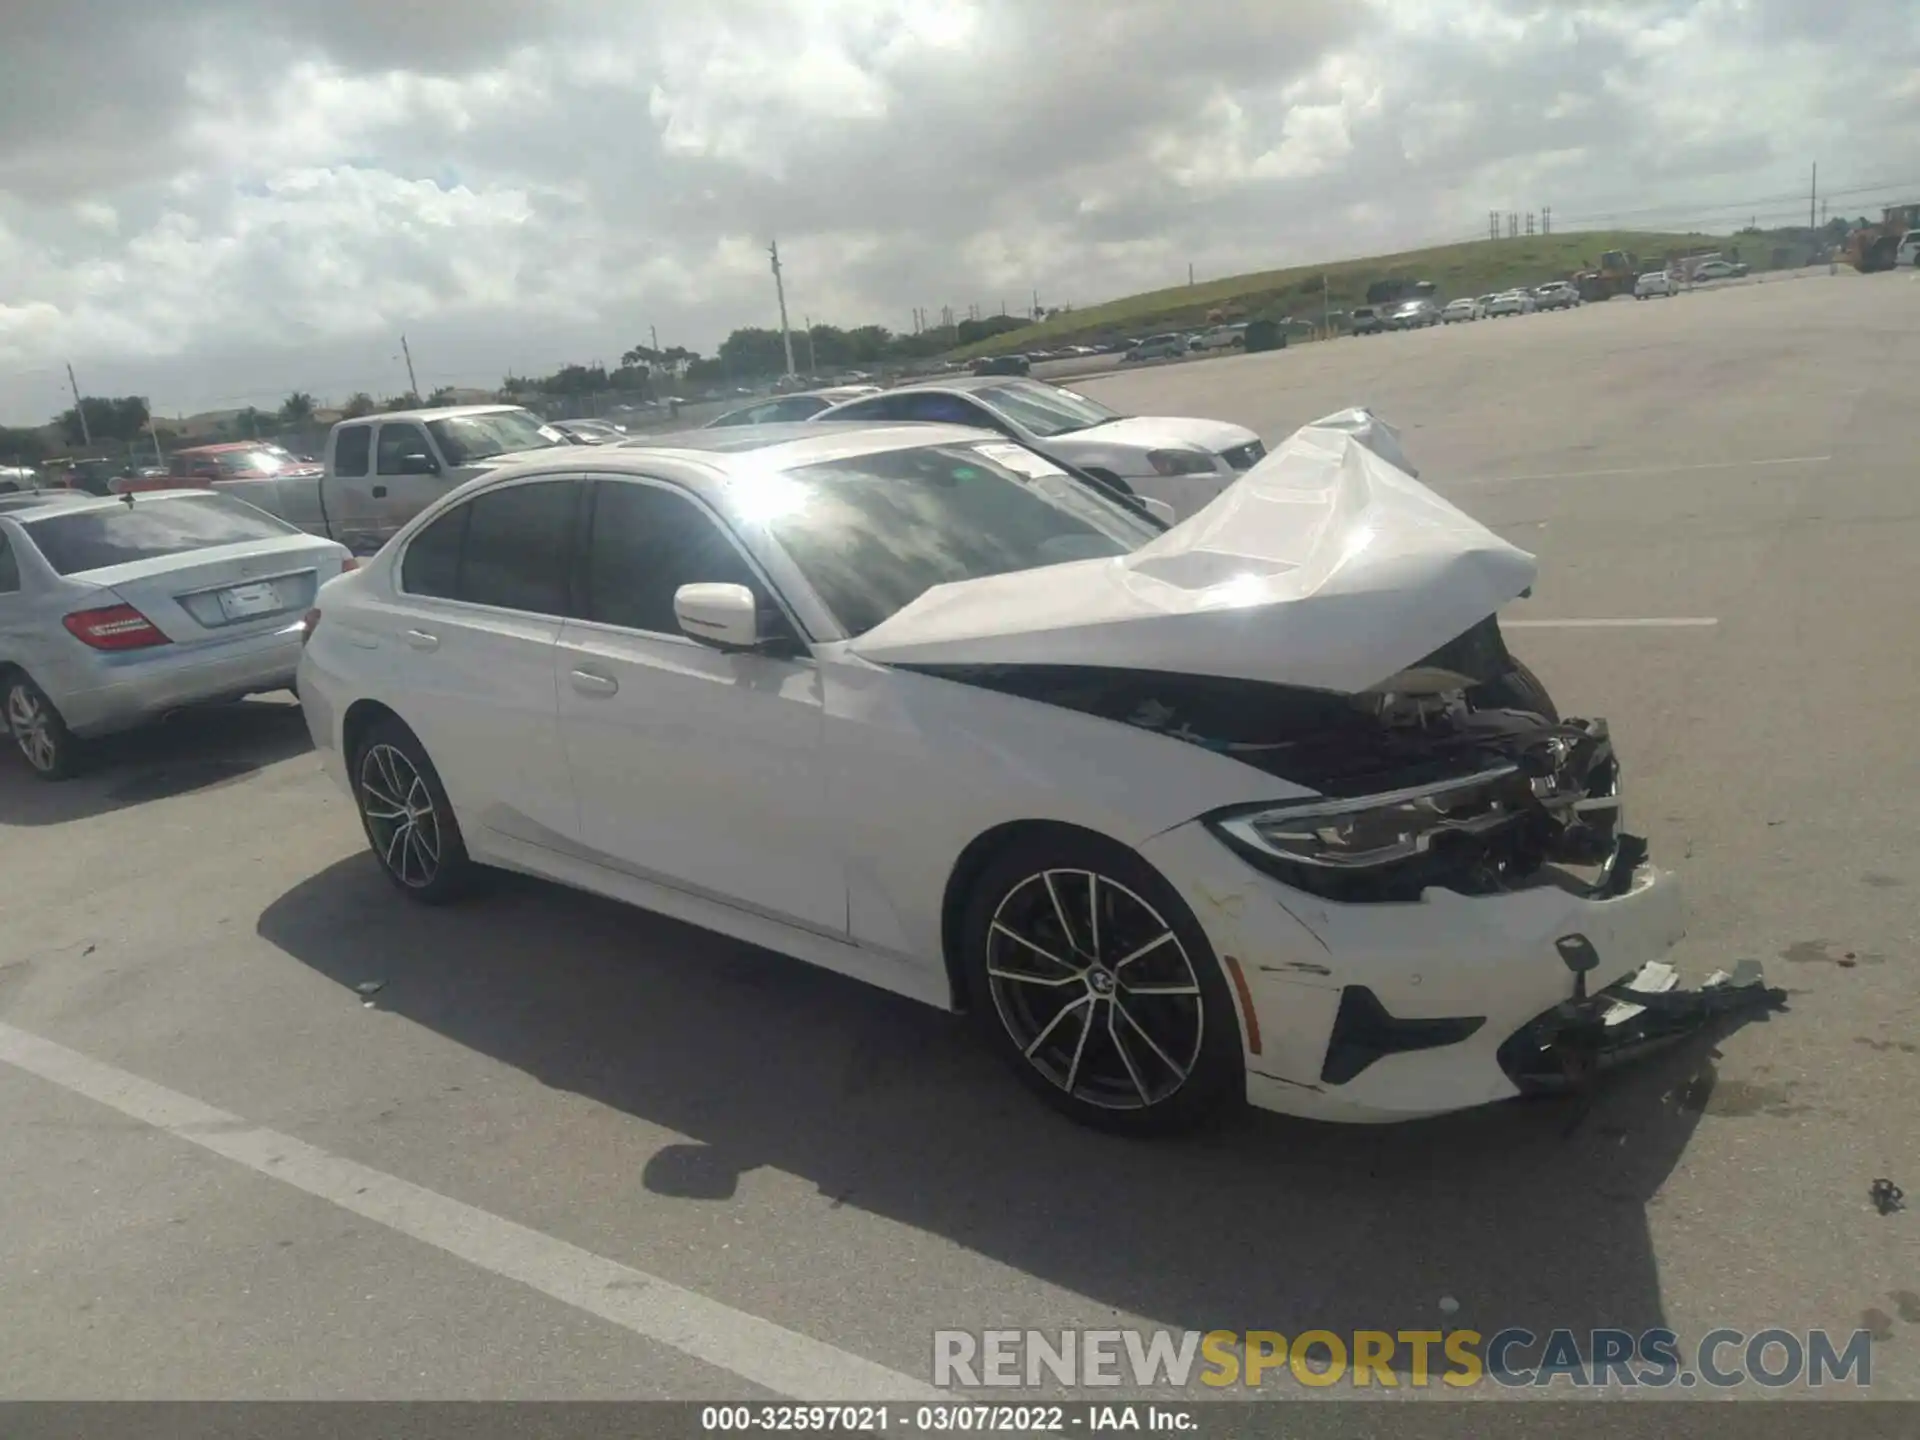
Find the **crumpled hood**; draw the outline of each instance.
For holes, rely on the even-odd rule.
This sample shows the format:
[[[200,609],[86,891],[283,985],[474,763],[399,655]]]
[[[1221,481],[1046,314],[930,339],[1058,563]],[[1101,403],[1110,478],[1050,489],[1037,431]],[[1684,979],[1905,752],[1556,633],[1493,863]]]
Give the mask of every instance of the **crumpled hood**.
[[[1117,445],[1149,450],[1172,446],[1195,446],[1214,454],[1256,441],[1259,435],[1243,426],[1203,418],[1142,416],[1123,418],[1040,441],[1041,446],[1068,454],[1081,447],[1093,448]]]
[[[1349,694],[1371,689],[1420,661],[1528,589],[1537,574],[1534,557],[1503,540],[1412,478],[1395,431],[1364,410],[1348,410],[1302,428],[1196,514],[1128,556],[1067,563],[935,587],[850,644],[851,651],[874,662],[939,665],[1085,665],[1243,678]]]

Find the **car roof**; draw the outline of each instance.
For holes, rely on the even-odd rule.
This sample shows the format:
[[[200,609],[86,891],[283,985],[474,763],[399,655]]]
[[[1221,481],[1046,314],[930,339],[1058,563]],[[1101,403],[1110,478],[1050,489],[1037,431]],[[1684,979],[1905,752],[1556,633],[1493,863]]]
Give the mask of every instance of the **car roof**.
[[[75,491],[48,491],[0,496],[0,512],[21,516],[21,512],[40,510],[58,510],[64,512],[109,510],[131,504],[144,505],[189,496],[210,496],[218,493],[209,489],[184,487],[148,492],[135,492],[123,495],[97,496]]]
[[[524,406],[500,403],[488,403],[434,407],[424,407],[408,410],[375,413],[339,422],[343,424],[401,420],[422,421],[526,410]]]
[[[525,459],[505,464],[470,484],[480,489],[498,480],[540,474],[624,474],[659,477],[663,458],[680,461],[669,478],[704,496],[719,492],[740,476],[955,442],[1006,441],[1003,435],[970,427],[931,423],[792,422],[774,425],[730,427],[731,432],[702,429],[614,443],[561,457],[531,451]]]
[[[58,490],[19,492],[0,494],[0,513],[13,513],[44,508],[72,508],[79,503],[101,498],[74,491]]]
[[[270,447],[275,442],[260,440],[239,442],[221,442],[180,448],[174,451],[173,455],[228,453]]]
[[[888,395],[907,393],[970,393],[1022,384],[1054,388],[1044,381],[1025,376],[995,375],[958,375],[902,384],[882,392]],[[874,396],[862,396],[857,399],[870,399]],[[1175,336],[1153,338],[1181,338]]]

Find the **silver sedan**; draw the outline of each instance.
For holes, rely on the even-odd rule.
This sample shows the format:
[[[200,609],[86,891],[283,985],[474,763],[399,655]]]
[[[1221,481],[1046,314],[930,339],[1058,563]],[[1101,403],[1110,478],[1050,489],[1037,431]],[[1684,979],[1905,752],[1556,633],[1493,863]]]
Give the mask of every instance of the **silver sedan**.
[[[70,493],[0,496],[0,707],[8,732],[32,771],[46,779],[62,779],[75,771],[80,739],[125,730],[184,706],[293,687],[304,618],[320,585],[354,565],[345,546],[306,534],[245,503],[213,492],[177,490],[106,498]]]

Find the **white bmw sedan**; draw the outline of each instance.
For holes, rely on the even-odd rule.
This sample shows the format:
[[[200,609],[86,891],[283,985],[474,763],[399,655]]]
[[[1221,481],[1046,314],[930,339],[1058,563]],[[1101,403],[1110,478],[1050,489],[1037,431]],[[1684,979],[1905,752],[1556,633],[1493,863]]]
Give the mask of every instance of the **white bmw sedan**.
[[[1566,721],[1502,644],[1495,612],[1531,586],[1535,563],[1408,476],[1390,431],[1359,411],[1303,429],[1202,512],[1168,530],[1005,437],[933,424],[718,437],[706,448],[610,446],[532,457],[462,486],[411,522],[374,560],[324,587],[310,616],[298,687],[319,753],[356,804],[375,857],[403,893],[431,903],[461,895],[487,866],[518,870],[630,902],[970,1016],[1027,1083],[1078,1120],[1141,1132],[1176,1128],[1235,1101],[1334,1120],[1386,1121],[1479,1105],[1552,1082],[1571,1046],[1586,1056],[1673,973],[1656,962],[1682,931],[1676,886],[1619,825],[1618,770],[1603,721]]]

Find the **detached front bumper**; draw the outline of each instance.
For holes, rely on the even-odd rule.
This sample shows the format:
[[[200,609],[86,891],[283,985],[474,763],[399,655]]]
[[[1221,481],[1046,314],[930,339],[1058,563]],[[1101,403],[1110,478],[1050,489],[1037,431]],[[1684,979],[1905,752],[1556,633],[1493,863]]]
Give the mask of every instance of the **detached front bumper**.
[[[1445,1113],[1523,1094],[1514,1055],[1534,1055],[1544,1020],[1629,979],[1666,955],[1685,932],[1684,903],[1677,879],[1634,854],[1610,894],[1546,881],[1499,895],[1470,896],[1435,888],[1413,903],[1338,904],[1290,889],[1249,866],[1196,821],[1155,837],[1141,851],[1181,891],[1227,968],[1241,1019],[1250,1102],[1259,1107],[1320,1119],[1380,1123]],[[1558,1030],[1543,1048],[1559,1054]]]

